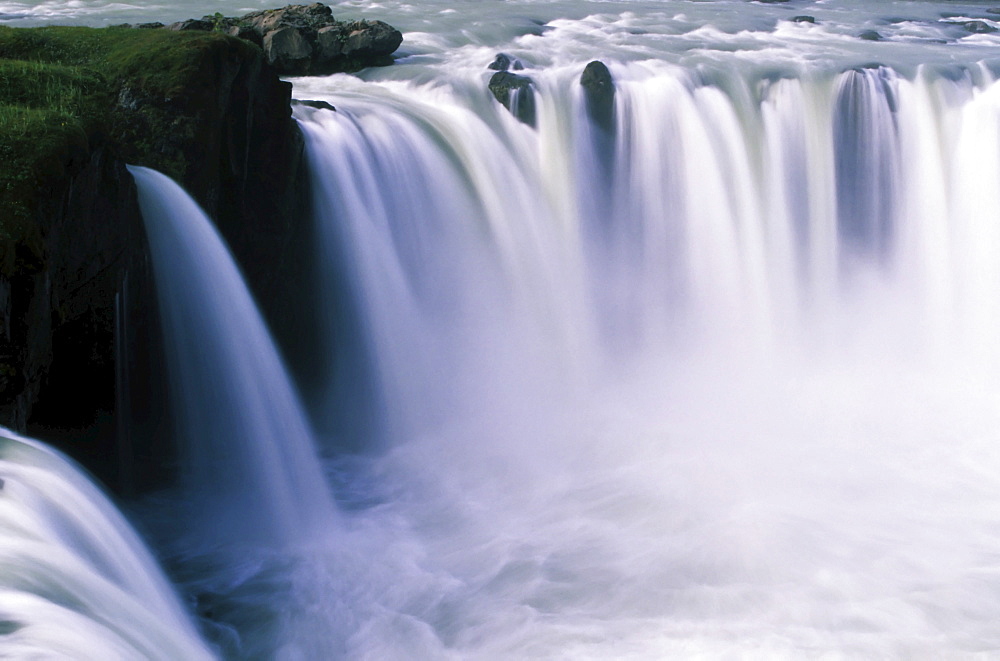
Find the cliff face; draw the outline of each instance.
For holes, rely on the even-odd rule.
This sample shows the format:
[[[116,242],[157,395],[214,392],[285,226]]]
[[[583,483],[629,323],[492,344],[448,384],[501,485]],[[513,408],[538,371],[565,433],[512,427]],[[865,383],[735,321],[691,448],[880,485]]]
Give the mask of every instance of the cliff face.
[[[299,205],[309,198],[297,189],[303,142],[290,113],[290,85],[280,81],[257,46],[219,34],[115,29],[47,28],[32,30],[0,29],[0,88],[5,84],[4,69],[23,68],[36,82],[39,70],[79,94],[80,103],[53,112],[26,96],[14,110],[27,117],[40,117],[35,134],[4,120],[6,107],[0,99],[0,152],[19,155],[14,165],[0,172],[0,206],[4,212],[0,222],[0,424],[31,433],[61,446],[113,487],[128,491],[162,477],[170,456],[170,430],[164,427],[164,394],[153,281],[133,182],[124,163],[150,166],[176,178],[217,221],[260,300],[283,300],[274,294],[294,263],[286,256],[306,212]]]

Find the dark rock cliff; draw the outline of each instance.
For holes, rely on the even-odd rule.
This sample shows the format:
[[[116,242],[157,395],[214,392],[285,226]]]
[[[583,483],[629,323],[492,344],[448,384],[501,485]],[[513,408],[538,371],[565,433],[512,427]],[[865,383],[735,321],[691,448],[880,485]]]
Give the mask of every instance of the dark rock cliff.
[[[306,199],[301,188],[302,138],[290,114],[290,85],[281,81],[257,46],[217,33],[188,34],[142,30],[49,29],[0,31],[0,66],[20,61],[74,75],[79,61],[73,47],[82,40],[88,57],[104,58],[83,63],[88,77],[99,71],[106,87],[99,98],[104,111],[80,121],[81,129],[55,137],[40,156],[19,171],[0,172],[0,188],[24,199],[1,201],[16,212],[19,222],[0,223],[0,424],[28,432],[63,448],[114,488],[124,491],[147,488],[170,472],[170,430],[165,428],[164,389],[156,375],[162,374],[154,285],[134,185],[124,163],[151,166],[177,179],[214,219],[244,270],[259,301],[287,301],[278,291],[297,266],[288,254],[294,242],[303,240]],[[23,149],[0,125],[0,147]],[[264,312],[273,319],[283,317],[278,302]],[[29,195],[15,185],[23,179],[34,185]]]

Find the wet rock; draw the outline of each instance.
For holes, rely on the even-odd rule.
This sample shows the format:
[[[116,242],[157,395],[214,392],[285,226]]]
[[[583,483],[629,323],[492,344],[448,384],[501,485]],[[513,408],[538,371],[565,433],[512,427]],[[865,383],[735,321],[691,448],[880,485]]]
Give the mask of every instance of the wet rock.
[[[860,39],[870,41],[881,41],[883,38],[881,34],[876,31],[872,30],[861,32],[858,36]]]
[[[999,30],[988,23],[978,20],[974,21],[970,21],[963,23],[963,26],[968,32],[976,34],[993,33]]]
[[[487,68],[496,71],[523,70],[523,64],[516,58],[503,53],[498,53],[493,61]]]
[[[510,111],[518,120],[532,127],[536,126],[536,108],[533,83],[529,77],[504,71],[494,73],[489,82],[489,89],[496,99]]]
[[[303,100],[293,99],[291,102],[292,106],[297,105],[332,111],[336,112],[336,108],[328,102],[320,100]]]
[[[805,15],[799,15],[801,16],[796,16],[791,19],[793,22],[800,23],[807,23],[814,24],[817,22],[813,16]]]
[[[585,101],[588,114],[594,123],[602,129],[608,132],[613,132],[614,124],[614,109],[615,89],[613,77],[604,62],[594,60],[585,67],[580,79],[580,83],[584,90]]]

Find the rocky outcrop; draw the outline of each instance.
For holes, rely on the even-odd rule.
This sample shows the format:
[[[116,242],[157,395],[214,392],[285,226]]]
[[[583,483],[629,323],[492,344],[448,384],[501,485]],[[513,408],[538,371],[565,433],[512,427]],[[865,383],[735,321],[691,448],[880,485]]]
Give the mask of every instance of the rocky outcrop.
[[[492,76],[488,84],[489,89],[496,99],[512,113],[518,120],[532,127],[536,126],[536,107],[533,83],[529,77],[504,71],[499,71]]]
[[[172,30],[186,30],[217,31],[250,41],[263,48],[267,61],[282,76],[319,75],[358,70],[371,66],[383,66],[392,63],[392,55],[402,43],[402,33],[382,21],[336,21],[329,7],[318,2],[308,5],[290,5],[282,8],[252,12],[241,17],[206,16],[201,19],[189,19],[166,27]]]
[[[102,111],[80,121],[85,130],[67,133],[64,142],[58,129],[45,138],[57,145],[39,164],[38,193],[21,202],[28,229],[20,238],[0,243],[0,423],[60,445],[109,485],[124,490],[165,478],[171,432],[164,428],[163,391],[159,381],[158,325],[152,276],[134,187],[125,162],[157,168],[178,180],[216,221],[260,300],[272,302],[265,312],[272,320],[286,318],[281,288],[302,267],[290,257],[293,244],[304,241],[307,196],[301,187],[302,140],[290,111],[291,86],[281,81],[258,48],[219,33],[95,30],[94,41],[100,48],[121,49],[124,41],[134,42],[124,68],[111,72],[96,96]],[[37,38],[40,55],[60,67],[61,39],[76,39],[75,33],[50,30]],[[28,59],[36,54],[14,50],[27,40],[0,41],[0,57]],[[0,154],[8,140],[0,129]]]

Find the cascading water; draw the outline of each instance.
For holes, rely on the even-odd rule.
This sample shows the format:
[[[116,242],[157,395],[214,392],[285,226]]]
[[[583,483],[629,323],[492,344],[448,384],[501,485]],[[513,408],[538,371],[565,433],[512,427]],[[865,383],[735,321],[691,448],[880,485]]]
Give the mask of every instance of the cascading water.
[[[444,84],[382,84],[297,80],[298,95],[329,100],[338,111],[299,109],[314,179],[322,278],[342,274],[338,290],[366,339],[368,382],[388,424],[364,475],[354,524],[396,531],[386,562],[408,552],[418,565],[398,569],[389,595],[378,571],[351,580],[363,606],[380,605],[348,643],[348,656],[390,658],[657,658],[680,654],[764,653],[794,656],[824,650],[893,656],[985,651],[1000,643],[991,627],[997,567],[989,549],[1000,541],[990,525],[1000,498],[997,414],[995,280],[999,263],[996,133],[1000,88],[979,65],[958,72],[919,67],[906,78],[885,67],[776,76],[771,72],[690,72],[667,64],[612,65],[616,85],[614,149],[597,148],[577,81],[582,66],[529,71],[538,89],[538,130],[523,125],[489,98],[476,77]],[[347,387],[331,369],[329,393]]]
[[[1,655],[8,658],[151,659],[210,659],[214,657],[199,639],[173,590],[140,540],[117,510],[84,475],[56,453],[6,430],[0,430],[0,637]]]
[[[336,517],[313,446],[311,432],[273,343],[238,270],[221,238],[197,204],[167,176],[145,168],[129,167],[137,186],[155,271],[173,403],[183,457],[183,476],[189,496],[197,503],[191,514],[199,541],[206,545],[256,541],[279,547],[314,541],[331,533]]]
[[[152,173],[136,170],[145,202],[160,197],[150,232],[194,260],[157,268],[157,281],[174,289],[165,305],[182,437],[193,441],[185,503],[203,525],[177,542],[174,502],[143,519],[161,538],[172,569],[222,654],[234,658],[505,659],[809,658],[829,654],[866,658],[990,657],[999,649],[1000,365],[1000,86],[996,82],[997,17],[976,4],[890,1],[758,3],[741,0],[511,1],[383,0],[336,10],[390,21],[406,32],[396,64],[347,76],[294,80],[296,97],[328,100],[337,111],[296,106],[307,141],[316,213],[316,317],[325,332],[316,356],[327,377],[306,399],[324,451],[319,457],[342,511],[334,513],[294,396],[227,253],[186,198]],[[520,59],[534,86],[534,127],[522,124],[485,91],[498,50]],[[95,22],[138,21],[129,4],[11,2],[0,6],[26,22],[91,13]],[[609,64],[616,92],[607,113],[589,112],[578,77],[593,57]],[[188,0],[175,0],[176,18],[201,12]],[[220,11],[236,15],[245,5],[222,1]]]

